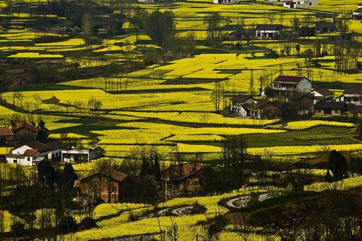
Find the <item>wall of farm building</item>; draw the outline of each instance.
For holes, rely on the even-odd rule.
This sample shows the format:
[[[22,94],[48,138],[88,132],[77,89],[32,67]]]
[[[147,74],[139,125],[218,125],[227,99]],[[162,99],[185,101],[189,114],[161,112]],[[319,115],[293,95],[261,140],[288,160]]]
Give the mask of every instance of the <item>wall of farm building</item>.
[[[309,93],[311,92],[311,88],[312,88],[311,82],[306,79],[302,79],[304,80],[301,80],[297,86],[297,91],[304,93]]]

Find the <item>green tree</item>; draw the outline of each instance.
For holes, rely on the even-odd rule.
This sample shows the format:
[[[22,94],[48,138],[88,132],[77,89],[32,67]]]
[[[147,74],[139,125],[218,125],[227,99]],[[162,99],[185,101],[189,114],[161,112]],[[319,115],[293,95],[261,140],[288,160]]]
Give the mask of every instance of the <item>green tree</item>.
[[[174,35],[175,24],[174,19],[175,17],[173,12],[171,11],[159,12],[161,11],[157,10],[148,15],[145,19],[145,21],[143,24],[145,29],[147,33],[154,42],[158,45],[164,47],[168,45],[166,44],[172,44],[169,42],[173,39]]]
[[[339,152],[335,150],[333,150],[330,152],[329,159],[329,168],[332,172],[334,176],[336,181],[342,180],[343,178],[347,177],[347,161],[345,157]]]
[[[45,187],[49,188],[54,189],[54,184],[56,180],[56,173],[54,168],[48,160],[42,160],[38,165],[38,181]]]
[[[222,32],[221,25],[222,19],[221,14],[217,12],[213,12],[205,16],[204,21],[206,23],[207,27],[207,44],[211,46],[216,46],[220,43],[222,36]]]
[[[85,13],[82,18],[82,23],[83,37],[86,44],[87,45],[89,45],[91,37],[93,36],[93,30],[94,22],[92,14],[88,12],[89,13]]]
[[[38,124],[39,130],[37,134],[36,139],[41,142],[47,142],[49,135],[49,130],[45,127],[45,123],[42,119]]]

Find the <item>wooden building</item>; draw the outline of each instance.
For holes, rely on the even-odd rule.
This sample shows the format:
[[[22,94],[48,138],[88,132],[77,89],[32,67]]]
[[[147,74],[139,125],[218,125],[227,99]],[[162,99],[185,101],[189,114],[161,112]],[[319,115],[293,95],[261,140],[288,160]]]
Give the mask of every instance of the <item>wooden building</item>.
[[[117,171],[113,169],[103,168],[105,169],[96,170],[87,174],[75,182],[74,187],[77,191],[77,202],[86,199],[90,199],[94,203],[104,202],[111,203],[124,202],[122,201],[127,200],[129,193],[129,184],[128,180],[127,175],[121,172]]]
[[[37,140],[36,139],[37,134],[39,130],[39,128],[28,123],[24,123],[13,127],[12,130],[12,131],[14,135],[14,139],[17,145],[18,144],[33,141]]]
[[[162,178],[165,184],[165,192],[168,197],[173,197],[183,195],[193,195],[199,193],[202,189],[200,182],[200,173],[203,168],[201,164],[197,163],[185,163],[178,165],[172,165],[162,173]]]
[[[14,134],[13,133],[10,129],[9,127],[0,127],[0,146],[9,146],[9,144],[13,142],[14,138]]]

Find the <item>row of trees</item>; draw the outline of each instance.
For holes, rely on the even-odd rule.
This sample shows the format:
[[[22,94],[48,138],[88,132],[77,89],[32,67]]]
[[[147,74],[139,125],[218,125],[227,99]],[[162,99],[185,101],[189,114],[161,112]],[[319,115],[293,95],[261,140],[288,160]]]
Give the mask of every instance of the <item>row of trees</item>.
[[[272,208],[260,210],[247,217],[242,227],[249,225],[263,228],[263,232],[267,234],[274,234],[279,236],[284,240],[329,240],[333,241],[342,240],[362,240],[362,228],[360,220],[362,219],[362,209],[361,202],[362,192],[361,188],[350,190],[343,190],[341,191],[333,190],[323,193],[316,197],[306,199],[300,202],[290,203]],[[249,234],[240,230],[240,232],[247,236]]]
[[[134,8],[133,15],[130,21],[133,25],[137,27],[137,31],[144,30],[156,44],[176,54],[186,55],[193,54],[195,47],[195,42],[194,35],[181,36],[176,34],[175,27],[175,14],[171,11],[167,11],[161,12],[157,10],[150,13],[144,9],[140,8]]]
[[[77,177],[71,164],[65,164],[63,171],[53,167],[49,161],[45,160],[38,164],[37,172],[29,175],[23,172],[18,171],[22,177],[20,182],[18,182],[12,194],[1,198],[1,203],[2,207],[13,215],[12,230],[15,236],[22,236],[26,234],[31,236],[37,233],[49,239],[56,238],[58,234],[75,230],[76,226],[75,220],[71,214],[75,207],[72,201],[72,188]],[[39,224],[40,230],[35,231],[35,222],[37,219],[37,210],[41,210]],[[85,217],[85,214],[79,216]]]

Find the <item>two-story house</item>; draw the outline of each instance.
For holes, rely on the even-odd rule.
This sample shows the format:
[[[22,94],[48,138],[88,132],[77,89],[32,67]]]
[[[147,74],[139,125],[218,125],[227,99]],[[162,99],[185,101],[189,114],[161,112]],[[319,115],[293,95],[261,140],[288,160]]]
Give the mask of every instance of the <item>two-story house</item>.
[[[234,4],[239,3],[239,0],[213,0],[213,3],[216,4]]]
[[[173,197],[185,194],[193,195],[199,193],[202,189],[200,182],[200,173],[203,168],[201,164],[197,163],[183,163],[185,164],[173,165],[171,166],[162,173],[162,178],[165,183],[165,194],[170,197]]]
[[[260,99],[255,103],[251,104],[249,108],[250,112],[250,116],[253,118],[260,119],[272,119],[281,118],[279,117],[283,114],[282,113],[279,107],[274,103],[265,99]]]
[[[305,77],[301,76],[280,75],[273,81],[272,85],[272,89],[275,94],[280,94],[284,96],[286,96],[293,92],[307,93],[311,93],[312,84],[310,80]]]
[[[5,155],[7,163],[17,164],[24,165],[32,166],[36,165],[41,161],[46,158],[48,158],[48,156],[51,152],[51,148],[45,144],[42,143],[38,141],[34,141],[27,143],[17,147],[12,150],[11,154]]]
[[[362,4],[359,4],[357,8],[352,14],[352,19],[355,20],[362,20]]]
[[[306,7],[311,6],[318,5],[318,0],[286,0],[284,1],[283,2],[283,7],[289,8],[293,8]]]
[[[85,175],[74,183],[74,188],[77,193],[76,201],[81,201],[85,198],[90,199],[92,203],[102,202],[113,203],[121,202],[127,200],[129,193],[129,180],[127,175],[114,169],[106,168],[95,170]]]
[[[10,154],[5,155],[7,163],[17,164],[24,165],[32,166],[36,165],[41,161],[45,159],[52,160],[60,160],[61,155],[61,151],[64,146],[58,141],[53,141],[48,143],[44,143],[37,141],[32,141],[16,147],[12,150]]]
[[[258,24],[256,28],[255,35],[257,39],[277,39],[281,36],[283,28],[283,25],[277,24]]]
[[[257,102],[253,97],[245,95],[240,94],[240,95],[235,96],[230,99],[230,112],[238,116],[239,117],[245,118],[245,117],[249,116],[250,112],[248,106],[253,103],[255,103]]]
[[[333,101],[333,99],[335,94],[327,88],[320,88],[313,91],[312,92],[313,96],[314,94],[314,103],[321,102],[329,102]]]
[[[28,142],[36,140],[36,137],[39,130],[40,129],[31,124],[27,123],[23,123],[16,126],[12,127],[12,131],[14,135],[14,139],[16,143],[16,145],[21,144],[25,142]]]
[[[351,104],[358,105],[358,106],[362,105],[362,87],[354,86],[348,86],[350,87],[346,87],[346,88],[339,100],[347,104]]]
[[[0,146],[7,146],[11,143],[12,143],[14,139],[14,135],[12,131],[11,131],[9,127],[0,127]]]

